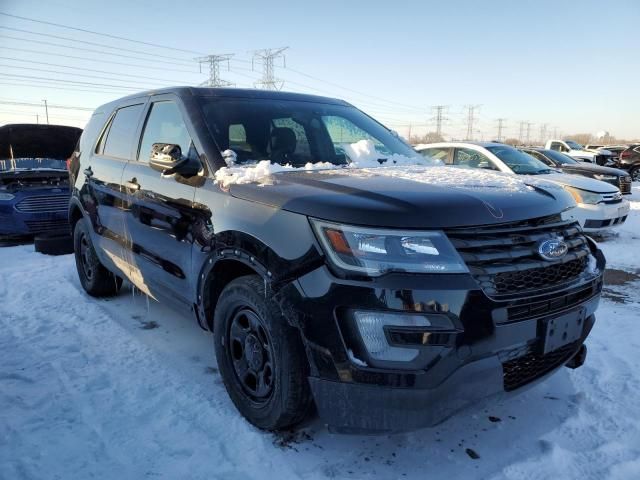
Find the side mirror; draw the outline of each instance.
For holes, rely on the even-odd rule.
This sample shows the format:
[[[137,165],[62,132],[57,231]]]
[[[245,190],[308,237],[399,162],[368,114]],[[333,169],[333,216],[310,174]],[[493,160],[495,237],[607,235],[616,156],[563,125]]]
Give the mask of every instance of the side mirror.
[[[175,144],[157,143],[153,143],[149,162],[149,166],[153,169],[160,172],[164,175],[171,175],[176,174],[186,177],[197,175],[200,170],[200,166],[198,160],[193,160],[183,156],[180,146]]]

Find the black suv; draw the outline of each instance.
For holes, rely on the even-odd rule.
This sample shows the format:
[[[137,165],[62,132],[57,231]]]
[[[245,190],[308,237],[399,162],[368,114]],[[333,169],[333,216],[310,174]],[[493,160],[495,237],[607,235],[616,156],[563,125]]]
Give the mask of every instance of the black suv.
[[[202,329],[212,330],[218,365],[228,393],[240,412],[253,424],[264,429],[283,429],[301,422],[315,408],[325,423],[340,431],[399,431],[435,424],[460,409],[490,395],[511,393],[565,365],[579,367],[587,354],[583,344],[593,325],[602,285],[604,256],[576,225],[563,220],[562,213],[574,205],[569,195],[555,185],[486,172],[473,172],[431,165],[389,130],[349,104],[335,99],[281,92],[183,87],[134,95],[100,107],[93,114],[80,140],[70,212],[79,279],[90,296],[115,295],[125,278],[153,298],[192,312]]]
[[[616,164],[617,167],[623,169],[628,170],[630,175],[634,181],[640,181],[640,144],[631,144],[626,149],[621,152]]]
[[[519,150],[525,152],[549,166],[560,170],[564,173],[572,174],[576,174],[606,182],[618,187],[622,194],[632,194],[631,189],[632,179],[628,172],[617,168],[608,167],[592,164],[588,162],[581,162],[563,153],[553,150],[535,147],[524,147]]]

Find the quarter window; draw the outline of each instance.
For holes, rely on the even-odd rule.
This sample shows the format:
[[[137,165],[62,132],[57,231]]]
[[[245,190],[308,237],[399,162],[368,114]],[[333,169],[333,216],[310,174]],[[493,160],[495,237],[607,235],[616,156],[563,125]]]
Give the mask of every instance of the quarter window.
[[[181,114],[175,102],[171,101],[162,101],[153,103],[146,121],[138,155],[138,160],[144,162],[148,162],[151,152],[153,143],[161,143],[172,144],[180,146],[183,155],[188,156],[190,152],[192,142]]]
[[[105,131],[98,147],[99,153],[101,148],[104,155],[122,159],[129,159],[130,157],[134,138],[143,107],[143,103],[130,106],[121,108],[117,110],[112,120],[109,128]]]

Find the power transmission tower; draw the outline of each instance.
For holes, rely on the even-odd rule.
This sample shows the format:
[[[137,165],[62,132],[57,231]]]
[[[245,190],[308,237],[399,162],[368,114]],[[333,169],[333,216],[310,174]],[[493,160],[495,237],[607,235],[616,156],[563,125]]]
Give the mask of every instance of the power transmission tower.
[[[431,107],[435,114],[435,115],[431,120],[436,122],[436,132],[438,136],[442,136],[442,126],[443,122],[447,121],[449,119],[443,115],[449,107],[445,105],[436,105]]]
[[[534,124],[530,122],[527,122],[526,124],[527,128],[526,133],[526,145],[530,145],[530,140],[531,126]]]
[[[264,89],[269,90],[281,90],[284,85],[284,81],[275,77],[274,72],[274,60],[281,57],[283,61],[283,66],[286,66],[284,52],[289,47],[279,47],[281,48],[269,49],[265,49],[254,51],[252,62],[252,70],[256,60],[260,60],[263,66],[263,72],[261,80],[254,83],[256,87],[260,86]]]
[[[502,135],[504,129],[506,118],[499,118],[497,119],[498,125],[498,132],[497,141],[501,142],[503,138]]]
[[[467,119],[466,117],[467,131],[466,140],[473,140],[473,131],[474,133],[473,126],[476,119],[475,112],[479,109],[481,105],[467,105],[465,107],[467,111]]]
[[[200,64],[200,72],[202,72],[202,65],[207,64],[209,68],[209,78],[201,84],[201,86],[220,87],[230,86],[234,84],[222,79],[220,76],[220,63],[227,62],[227,68],[229,71],[229,60],[234,54],[214,54],[194,59]]]
[[[522,121],[520,122],[519,123],[519,137],[518,135],[519,144],[523,144],[524,136],[524,128],[527,123],[528,122]]]
[[[540,127],[540,137],[539,141],[542,145],[543,144],[546,142],[547,134],[547,124],[542,124]]]

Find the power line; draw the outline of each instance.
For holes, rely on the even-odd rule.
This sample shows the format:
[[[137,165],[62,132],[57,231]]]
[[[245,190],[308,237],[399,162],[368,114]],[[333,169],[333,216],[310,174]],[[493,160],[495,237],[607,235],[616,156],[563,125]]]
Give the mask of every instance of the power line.
[[[102,36],[109,38],[140,44],[165,49],[199,55],[204,55],[203,53],[196,51],[163,45],[154,43],[131,39],[124,37],[94,31],[65,25],[21,16],[0,12],[0,15],[41,24],[49,25],[76,31]]]
[[[69,75],[75,77],[82,77],[104,79],[114,81],[127,82],[131,82],[130,80],[121,80],[117,78],[106,78],[103,76],[93,75],[80,73],[64,72],[53,70],[39,68],[33,67],[28,67],[9,65],[0,64],[0,67],[4,67],[21,69],[41,72],[62,75]],[[145,88],[149,89],[156,88],[162,88],[157,86],[155,87],[141,81],[134,81],[132,82],[141,86],[136,88]],[[49,79],[56,81],[63,81],[65,80],[53,79]],[[127,84],[127,86],[133,86],[131,84]]]
[[[61,109],[74,110],[89,111],[93,112],[94,108],[72,106],[66,105],[50,104],[47,106],[51,109]],[[38,103],[33,103],[21,101],[7,100],[0,100],[0,104],[8,105],[23,106],[29,106],[42,107],[42,104]]]
[[[156,53],[146,52],[141,50],[129,49],[118,46],[114,46],[96,42],[92,42],[87,40],[81,40],[63,36],[45,33],[5,26],[0,26],[0,29],[8,30],[23,33],[68,41],[105,48],[117,50],[120,52],[125,51],[133,53],[152,56],[155,58],[162,58],[179,62],[182,62],[186,64],[193,64],[192,60],[162,55]],[[30,39],[27,41],[36,41]]]
[[[31,64],[50,66],[60,68],[74,69],[73,75],[77,75],[75,72],[79,69],[74,66],[65,65],[38,61],[28,60],[12,57],[8,57],[0,56],[0,60],[7,60]],[[139,75],[123,73],[116,73],[103,70],[91,69],[84,67],[81,69],[83,71],[113,75],[136,78],[149,79],[149,75]],[[183,80],[163,79],[157,79],[163,81],[189,84],[193,82],[187,82]],[[18,68],[17,66],[13,66],[11,67]]]
[[[0,44],[0,48],[3,49],[23,52],[30,53],[50,55],[61,57],[81,60],[104,63],[147,69],[165,71],[169,71],[194,74],[200,74],[196,71],[182,70],[172,68],[151,66],[120,62],[95,58],[82,57],[50,52],[44,52],[36,50],[18,48],[14,47],[7,47]]]
[[[220,75],[220,64],[226,62],[227,64],[227,68],[229,71],[229,61],[233,56],[233,54],[214,54],[194,59],[200,64],[200,68],[204,64],[208,65],[209,69],[209,76],[208,80],[200,84],[201,86],[218,87],[224,87],[234,85],[230,82],[222,79]]]
[[[260,85],[267,90],[281,90],[284,85],[284,81],[275,77],[274,72],[274,63],[277,58],[282,58],[284,66],[285,58],[283,52],[289,47],[279,47],[281,48],[269,49],[263,49],[254,51],[253,57],[254,61],[258,59],[262,61],[263,71],[261,80],[255,83],[256,87]]]
[[[50,78],[33,76],[13,74],[0,73],[1,76],[6,76],[16,78],[42,80],[50,82],[60,82],[68,84],[88,85],[93,86],[99,86],[115,88],[127,90],[139,90],[139,87],[130,87],[118,85],[96,83],[90,82],[63,80],[54,79]]]
[[[57,43],[22,38],[5,35],[0,35],[0,38],[5,38],[15,40],[28,42],[68,49],[84,51],[92,53],[97,53],[103,55],[109,55],[118,57],[158,63],[158,58],[147,58],[131,55],[127,55],[120,53],[116,53],[69,45],[65,45]],[[159,63],[167,63],[173,65],[186,66],[174,63],[176,62],[167,62],[163,60]]]

